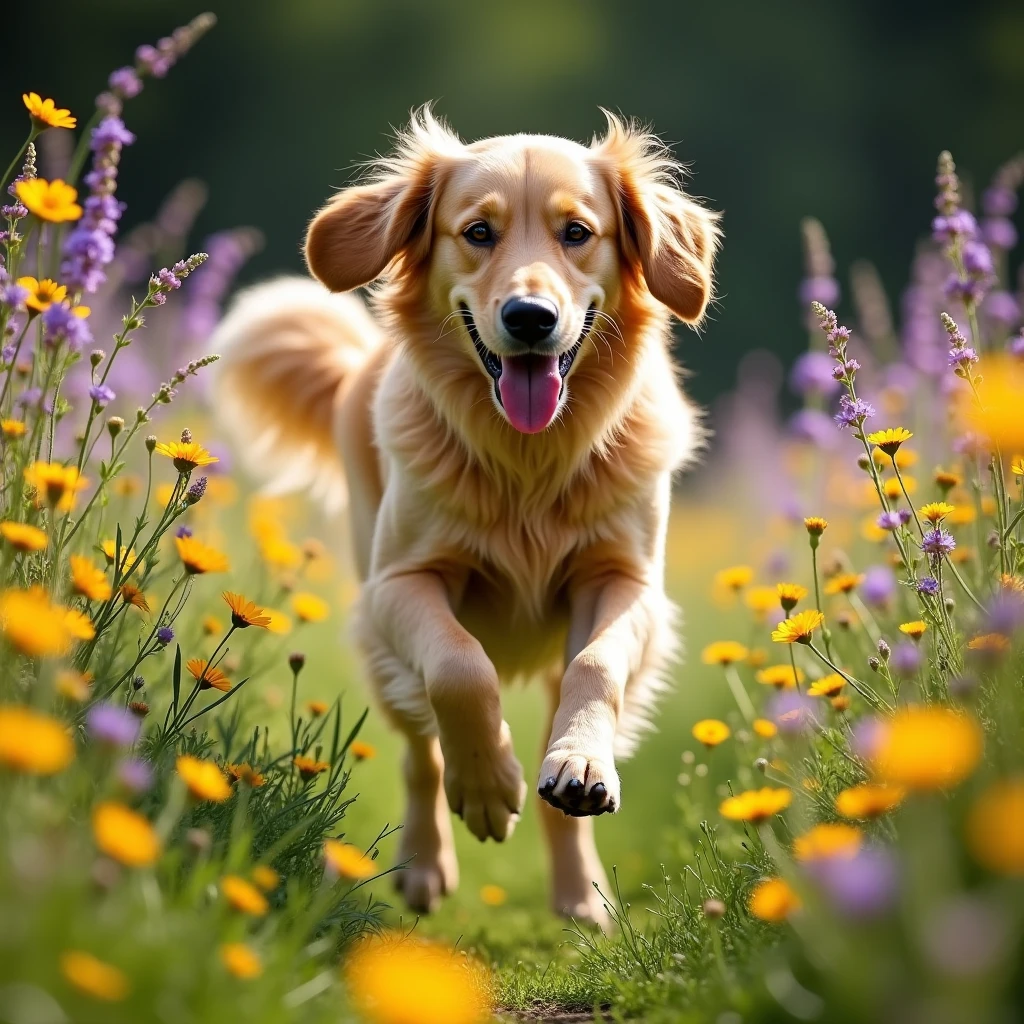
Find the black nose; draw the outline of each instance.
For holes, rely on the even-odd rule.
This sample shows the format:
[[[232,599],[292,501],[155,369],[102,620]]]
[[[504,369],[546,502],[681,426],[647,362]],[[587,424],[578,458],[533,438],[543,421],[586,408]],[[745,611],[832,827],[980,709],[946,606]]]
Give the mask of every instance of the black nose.
[[[554,303],[547,299],[535,294],[509,299],[503,306],[501,312],[502,321],[506,330],[516,340],[532,345],[545,340],[555,328],[558,318],[558,310]]]

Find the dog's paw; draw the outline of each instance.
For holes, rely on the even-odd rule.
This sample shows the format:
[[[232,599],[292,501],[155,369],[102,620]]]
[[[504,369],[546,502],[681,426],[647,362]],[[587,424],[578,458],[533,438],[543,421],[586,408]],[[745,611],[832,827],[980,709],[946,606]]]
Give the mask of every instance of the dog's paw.
[[[418,913],[431,913],[437,909],[443,897],[453,892],[458,886],[458,868],[453,854],[447,857],[443,851],[436,856],[430,857],[417,856],[405,867],[395,872],[395,887],[410,908]]]
[[[445,764],[444,779],[445,791],[451,811],[463,819],[472,834],[482,841],[492,838],[500,843],[511,835],[519,819],[526,793],[522,769],[513,752],[510,732],[507,723],[503,722],[498,738],[491,746],[481,747],[465,739],[447,743],[441,738]]]
[[[568,815],[577,816],[599,815],[605,813],[614,813],[620,805],[620,783],[610,751],[606,756],[552,749],[547,754],[541,767],[538,785],[539,795],[550,804]]]

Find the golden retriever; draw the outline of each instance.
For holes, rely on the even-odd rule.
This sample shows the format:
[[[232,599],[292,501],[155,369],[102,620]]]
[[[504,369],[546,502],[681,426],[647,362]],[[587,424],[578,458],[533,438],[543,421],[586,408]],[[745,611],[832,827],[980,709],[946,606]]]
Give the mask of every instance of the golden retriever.
[[[553,867],[553,909],[601,924],[606,913],[592,883],[605,883],[590,819],[622,805],[616,760],[629,754],[646,724],[676,645],[674,609],[663,588],[664,545],[673,472],[692,458],[701,438],[699,419],[681,391],[670,351],[670,317],[698,325],[711,298],[718,218],[680,190],[681,169],[658,138],[607,114],[607,133],[586,146],[555,137],[516,134],[465,144],[426,109],[418,112],[367,181],[341,191],[312,219],[304,253],[315,281],[285,278],[241,293],[215,339],[222,352],[218,403],[261,471],[277,474],[277,486],[317,490],[336,505],[347,495],[361,586],[355,631],[381,705],[408,742],[403,771],[408,797],[398,883],[410,907],[427,912],[458,883],[449,808],[479,840],[508,838],[522,810],[527,786],[501,709],[500,682],[519,676],[544,678],[551,705],[537,790]],[[351,290],[373,283],[372,316]]]

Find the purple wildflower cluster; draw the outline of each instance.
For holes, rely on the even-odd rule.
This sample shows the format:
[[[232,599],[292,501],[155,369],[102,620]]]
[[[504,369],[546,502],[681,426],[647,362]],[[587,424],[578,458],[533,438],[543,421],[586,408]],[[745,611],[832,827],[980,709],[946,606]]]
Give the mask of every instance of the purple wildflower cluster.
[[[209,258],[207,253],[197,253],[184,260],[179,261],[169,268],[163,268],[151,277],[149,283],[150,293],[148,298],[150,302],[156,305],[161,305],[166,302],[167,295],[172,291],[179,289],[183,281]]]
[[[957,324],[948,314],[942,313],[940,317],[943,326],[949,337],[950,350],[948,356],[948,363],[956,375],[965,379],[970,379],[970,367],[979,360],[976,350],[968,345]]]
[[[853,386],[856,375],[861,368],[859,361],[849,356],[847,349],[851,332],[845,327],[839,325],[836,314],[819,302],[812,302],[812,308],[826,337],[829,355],[834,361],[831,372],[832,379],[847,388],[847,393],[840,396],[838,413],[834,417],[840,428],[856,426],[860,430],[866,420],[875,415],[875,409],[867,402],[856,397]]]
[[[877,526],[881,529],[891,532],[896,530],[908,524],[911,518],[911,512],[907,509],[902,508],[898,510],[887,511],[880,513],[876,521]]]
[[[92,342],[92,335],[86,319],[76,314],[73,309],[63,303],[53,303],[41,315],[44,343],[54,347],[66,341],[71,351],[78,352],[86,345]]]
[[[938,560],[951,554],[956,546],[956,542],[950,533],[942,528],[937,527],[925,532],[921,542],[921,547],[923,551]]]

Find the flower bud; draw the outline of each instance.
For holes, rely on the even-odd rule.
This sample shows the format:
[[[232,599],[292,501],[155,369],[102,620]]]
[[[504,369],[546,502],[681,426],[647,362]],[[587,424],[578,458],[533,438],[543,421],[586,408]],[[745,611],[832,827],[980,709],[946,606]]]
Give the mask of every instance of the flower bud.
[[[950,614],[954,612],[956,606],[954,598],[950,597],[946,597],[944,600],[945,610]]]
[[[870,460],[866,454],[861,454],[857,459],[857,464],[860,469],[864,471],[868,471],[870,467]]]
[[[119,416],[113,416],[107,419],[107,430],[112,438],[116,438],[124,428],[125,424],[124,419]]]
[[[96,349],[90,355],[90,363],[93,368],[97,367],[101,363],[103,362],[106,357],[106,353],[102,350]]]
[[[193,437],[191,432],[187,427],[181,431],[180,439],[182,444],[188,444],[192,443]]]
[[[891,654],[891,650],[887,642],[882,638],[880,638],[877,643],[877,648],[878,654],[882,661],[887,662]]]
[[[145,445],[148,452],[151,453],[154,451],[157,444],[157,437],[154,435],[148,435],[145,440]]]
[[[146,411],[143,407],[138,407],[136,415],[136,422],[139,424],[144,423],[149,421],[149,417]]]
[[[132,682],[133,689],[136,691],[141,690],[145,685],[145,679],[141,676],[136,676]]]
[[[291,670],[297,674],[303,669],[305,662],[305,655],[300,652],[295,652],[290,655],[288,660]]]
[[[726,912],[726,905],[721,900],[715,899],[709,899],[703,902],[702,909],[705,917],[709,919],[716,920],[722,918]]]
[[[879,671],[881,663],[879,658],[875,656],[871,656],[868,660],[868,665],[871,671],[876,673]]]
[[[196,505],[203,497],[207,487],[207,477],[203,476],[192,482],[185,494],[184,500],[187,505]]]
[[[767,771],[768,763],[767,759],[763,757],[755,759],[754,766],[756,770],[763,774]]]

